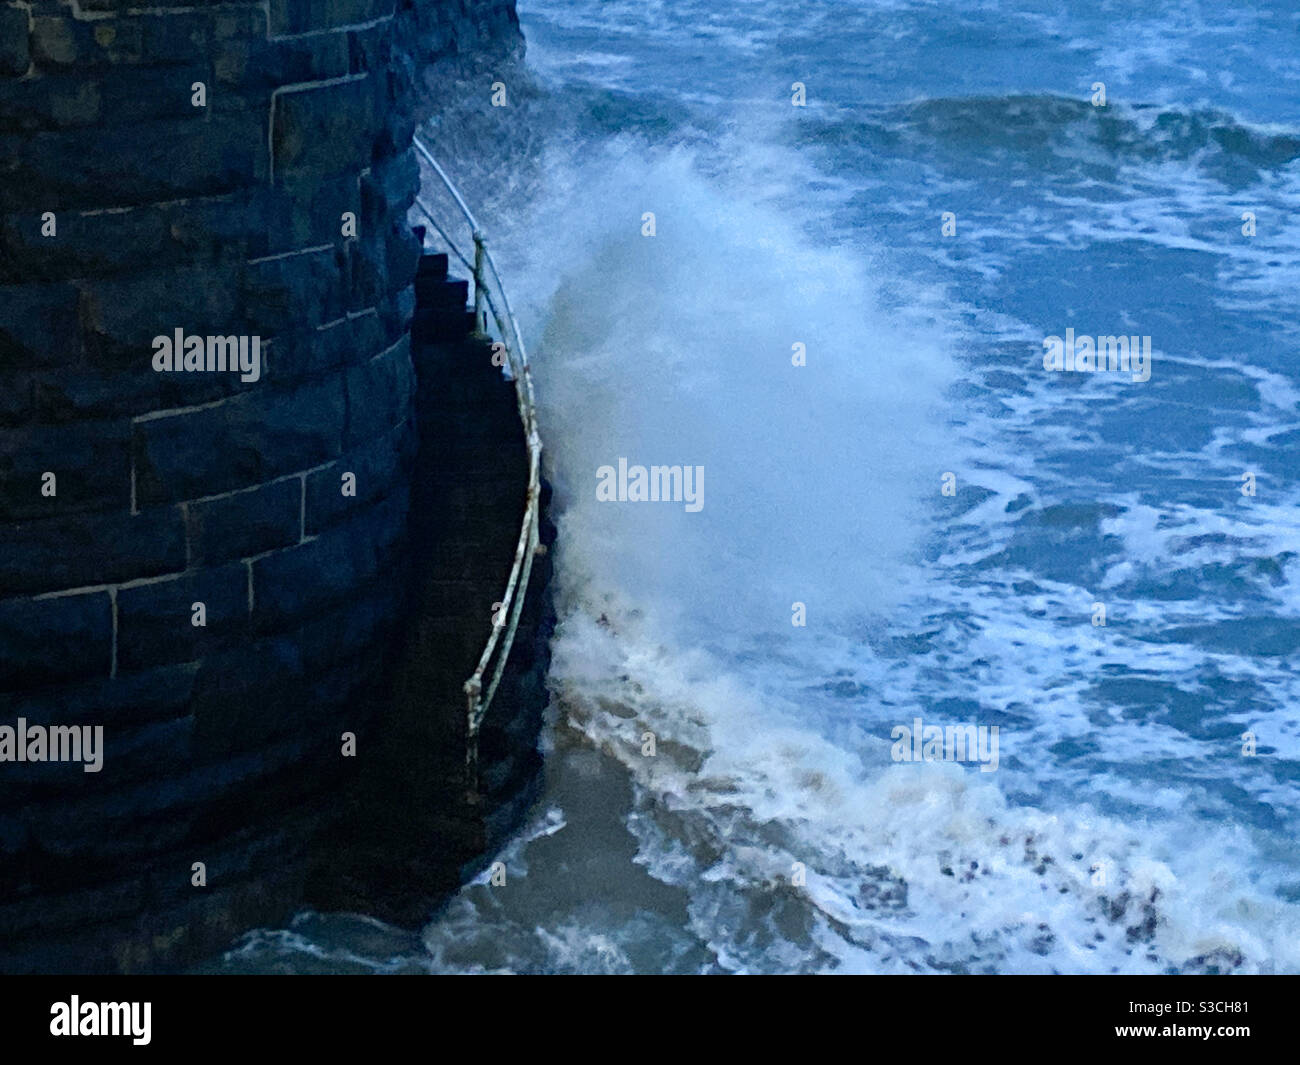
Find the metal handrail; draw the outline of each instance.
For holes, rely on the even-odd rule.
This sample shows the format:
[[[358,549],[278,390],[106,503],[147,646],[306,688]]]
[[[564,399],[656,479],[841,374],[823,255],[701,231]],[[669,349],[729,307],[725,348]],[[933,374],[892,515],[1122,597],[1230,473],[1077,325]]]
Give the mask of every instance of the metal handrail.
[[[527,591],[533,560],[539,549],[540,472],[541,442],[537,427],[531,372],[524,342],[498,270],[487,246],[487,239],[459,191],[419,137],[413,137],[415,149],[442,182],[471,228],[475,256],[472,263],[457,247],[426,203],[417,196],[416,205],[473,277],[476,328],[486,332],[485,306],[492,314],[515,386],[518,411],[525,433],[528,461],[528,483],[525,513],[512,566],[499,611],[508,613],[507,621],[494,609],[492,628],[475,670],[463,686],[467,701],[467,734],[466,767],[469,801],[478,800],[478,734],[482,722],[497,692],[515,637]]]

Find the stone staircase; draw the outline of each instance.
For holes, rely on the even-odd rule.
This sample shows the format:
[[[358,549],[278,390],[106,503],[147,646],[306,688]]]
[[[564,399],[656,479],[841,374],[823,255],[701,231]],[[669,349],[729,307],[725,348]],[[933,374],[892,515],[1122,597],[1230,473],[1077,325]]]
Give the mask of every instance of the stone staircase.
[[[492,341],[477,331],[466,281],[449,278],[447,256],[426,254],[419,262],[411,349],[417,377],[416,408],[420,442],[411,488],[410,536],[412,560],[410,621],[393,680],[393,704],[370,742],[379,745],[347,797],[343,827],[322,855],[310,901],[319,908],[356,910],[411,927],[428,920],[436,904],[487,862],[535,796],[541,763],[537,741],[547,700],[545,681],[553,616],[547,591],[554,531],[545,517],[550,485],[542,484],[542,552],[535,558],[525,606],[498,693],[480,729],[479,786],[471,795],[466,776],[466,698],[462,686],[476,668],[511,568],[524,513],[528,478],[527,453],[513,385],[493,363]]]

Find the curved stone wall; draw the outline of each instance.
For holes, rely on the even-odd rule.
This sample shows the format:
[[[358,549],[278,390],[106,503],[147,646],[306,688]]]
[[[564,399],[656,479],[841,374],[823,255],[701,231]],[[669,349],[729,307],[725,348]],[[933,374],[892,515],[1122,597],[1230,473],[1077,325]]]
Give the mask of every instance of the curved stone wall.
[[[232,932],[278,914],[300,893],[301,855],[349,768],[343,732],[364,733],[403,601],[410,466],[416,449],[409,330],[419,244],[405,221],[419,178],[409,146],[416,119],[410,103],[416,12],[387,0],[296,0],[144,7],[138,0],[0,2],[0,728],[103,727],[102,769],[86,774],[82,763],[0,761],[0,969],[85,967],[138,968],[223,944]],[[204,369],[168,369],[169,345]]]

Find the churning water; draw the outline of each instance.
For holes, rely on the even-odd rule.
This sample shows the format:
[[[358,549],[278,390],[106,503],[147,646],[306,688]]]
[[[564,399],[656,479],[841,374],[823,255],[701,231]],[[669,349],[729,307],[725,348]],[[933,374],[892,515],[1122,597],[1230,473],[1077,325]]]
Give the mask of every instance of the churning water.
[[[1281,4],[1238,9],[1188,0],[1095,3],[903,0],[717,4],[702,0],[521,0],[529,69],[509,75],[510,107],[489,109],[486,78],[446,89],[431,139],[486,223],[530,342],[560,532],[552,715],[543,799],[505,855],[507,886],[469,885],[418,935],[359,918],[302,914],[290,929],[254,933],[221,963],[227,970],[615,972],[914,971],[1300,971],[1300,353],[1296,300],[1300,275],[1300,15]],[[617,462],[704,466],[704,505],[597,502],[597,469]],[[1151,336],[1151,377],[1045,372],[1043,339],[1066,334]],[[999,766],[893,760],[891,731],[915,720],[999,727]],[[806,86],[807,107],[791,106],[793,82]]]

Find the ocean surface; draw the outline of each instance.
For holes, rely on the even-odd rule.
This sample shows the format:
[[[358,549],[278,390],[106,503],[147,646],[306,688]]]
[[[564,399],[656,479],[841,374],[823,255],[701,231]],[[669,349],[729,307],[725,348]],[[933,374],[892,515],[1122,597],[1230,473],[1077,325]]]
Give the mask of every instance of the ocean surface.
[[[210,967],[225,972],[1297,972],[1300,968],[1300,12],[1294,3],[776,0],[520,0],[527,63],[507,73],[508,107],[488,107],[490,73],[440,90],[429,138],[486,227],[531,349],[559,532],[556,631],[544,794],[506,853],[507,885],[470,884],[417,934],[356,916],[301,913],[288,928],[252,932]],[[597,501],[597,469],[617,462],[704,466],[704,505]],[[1149,335],[1151,377],[1044,370],[1045,337]],[[895,760],[894,728],[924,725],[998,727],[998,763]]]

